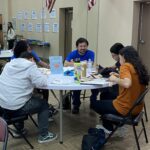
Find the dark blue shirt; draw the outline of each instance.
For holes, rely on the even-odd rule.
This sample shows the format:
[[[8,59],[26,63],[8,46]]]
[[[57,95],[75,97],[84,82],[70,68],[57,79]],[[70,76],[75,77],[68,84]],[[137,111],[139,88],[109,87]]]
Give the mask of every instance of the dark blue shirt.
[[[31,53],[33,56],[35,60],[35,61],[40,62],[41,60],[37,54],[33,49],[31,52]],[[11,60],[16,58],[14,54],[11,58]]]
[[[71,60],[74,60],[78,58],[81,60],[79,61],[86,61],[84,60],[88,61],[90,58],[92,62],[93,61],[94,63],[94,59],[95,55],[93,51],[91,50],[87,50],[84,55],[80,55],[78,52],[78,50],[74,50],[70,53],[69,54],[66,59],[69,63]]]

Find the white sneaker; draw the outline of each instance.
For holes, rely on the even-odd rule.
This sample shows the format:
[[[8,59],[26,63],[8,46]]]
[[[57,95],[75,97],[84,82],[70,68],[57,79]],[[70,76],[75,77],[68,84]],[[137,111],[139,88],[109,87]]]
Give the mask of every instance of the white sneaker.
[[[105,133],[109,135],[109,133],[110,135],[112,131],[111,131],[107,129],[102,125],[99,124],[95,126],[97,127],[95,128],[99,129],[103,129]]]

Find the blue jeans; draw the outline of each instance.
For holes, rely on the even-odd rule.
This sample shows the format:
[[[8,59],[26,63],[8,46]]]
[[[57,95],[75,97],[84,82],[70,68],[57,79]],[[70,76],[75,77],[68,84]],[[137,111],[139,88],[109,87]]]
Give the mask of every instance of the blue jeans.
[[[120,115],[120,116],[122,115],[118,113],[120,112],[116,112],[118,111],[114,108],[113,104],[113,100],[98,100],[94,99],[96,100],[91,101],[91,106],[93,110],[97,112],[97,113],[101,115],[109,114]],[[107,129],[111,131],[113,130],[113,123],[110,121],[102,119],[103,126]]]
[[[72,95],[73,103],[74,107],[79,108],[81,103],[80,98],[81,90],[76,90],[78,91],[73,91],[73,97]],[[97,99],[97,96],[99,92],[99,89],[93,89],[95,90],[91,90],[91,94],[92,93],[90,97],[91,101],[93,98],[94,100]]]
[[[39,135],[43,136],[47,135],[48,131],[49,122],[48,121],[49,113],[48,108],[49,110],[49,106],[47,101],[38,97],[31,97],[31,99],[27,102],[26,103],[23,107],[17,110],[13,111],[10,110],[11,114],[13,113],[12,117],[15,116],[22,114],[33,114],[37,113],[38,117],[39,133]],[[20,122],[16,124],[17,128],[21,130],[22,129],[24,128],[24,122]]]

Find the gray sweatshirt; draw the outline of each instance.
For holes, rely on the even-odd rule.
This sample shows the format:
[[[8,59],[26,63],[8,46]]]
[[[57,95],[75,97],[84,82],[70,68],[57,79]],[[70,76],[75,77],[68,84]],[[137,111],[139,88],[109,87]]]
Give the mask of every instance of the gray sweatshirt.
[[[27,101],[31,98],[34,87],[43,87],[47,86],[47,76],[41,73],[39,69],[37,68],[36,64],[30,61],[23,58],[17,58],[6,64],[2,73],[0,76],[0,106],[3,108],[11,110],[15,110],[19,109],[24,106]]]

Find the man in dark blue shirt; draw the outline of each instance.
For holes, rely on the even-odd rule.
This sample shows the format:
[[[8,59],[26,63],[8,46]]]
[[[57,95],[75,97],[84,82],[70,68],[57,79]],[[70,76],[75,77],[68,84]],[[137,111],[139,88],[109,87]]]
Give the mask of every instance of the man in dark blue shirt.
[[[89,45],[88,41],[84,38],[79,38],[76,42],[76,47],[77,49],[72,51],[67,57],[65,61],[64,66],[74,66],[74,62],[77,60],[82,61],[88,61],[90,59],[94,64],[94,59],[95,55],[93,51],[88,49],[88,45]],[[73,108],[72,113],[74,114],[78,114],[79,112],[79,108],[81,103],[80,100],[80,95],[81,91],[79,90],[77,91],[73,91]]]

